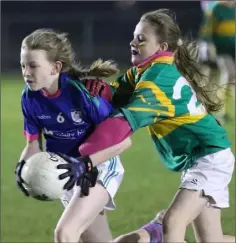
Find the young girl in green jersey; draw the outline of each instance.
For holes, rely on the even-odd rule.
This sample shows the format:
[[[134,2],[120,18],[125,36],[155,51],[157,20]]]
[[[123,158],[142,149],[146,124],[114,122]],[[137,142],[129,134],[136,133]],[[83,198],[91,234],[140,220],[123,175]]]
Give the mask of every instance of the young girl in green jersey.
[[[183,242],[187,226],[192,222],[197,242],[224,242],[221,224],[221,209],[229,206],[228,185],[232,177],[235,159],[230,149],[230,144],[225,129],[219,124],[211,113],[217,111],[221,108],[221,103],[216,99],[215,90],[209,88],[207,80],[201,72],[195,59],[191,57],[192,49],[188,49],[173,15],[167,10],[159,10],[146,13],[142,16],[134,31],[134,37],[130,44],[131,48],[131,60],[134,66],[110,85],[113,93],[112,101],[117,110],[113,115],[98,125],[93,133],[80,148],[81,155],[88,155],[92,165],[96,166],[111,157],[123,151],[123,143],[135,132],[140,128],[147,127],[162,161],[168,169],[182,173],[181,184],[163,219],[163,242]],[[77,163],[82,163],[84,159],[78,159]],[[103,91],[109,92],[108,86]]]

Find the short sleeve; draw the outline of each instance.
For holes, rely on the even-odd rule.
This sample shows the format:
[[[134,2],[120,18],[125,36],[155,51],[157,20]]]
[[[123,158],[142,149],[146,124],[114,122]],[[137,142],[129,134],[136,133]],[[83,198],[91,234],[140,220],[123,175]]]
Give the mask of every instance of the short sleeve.
[[[110,87],[111,87],[113,93],[112,104],[115,108],[121,107],[128,103],[129,99],[134,91],[135,87],[135,78],[136,72],[135,67],[128,69],[125,74],[120,76],[114,81],[110,83]]]

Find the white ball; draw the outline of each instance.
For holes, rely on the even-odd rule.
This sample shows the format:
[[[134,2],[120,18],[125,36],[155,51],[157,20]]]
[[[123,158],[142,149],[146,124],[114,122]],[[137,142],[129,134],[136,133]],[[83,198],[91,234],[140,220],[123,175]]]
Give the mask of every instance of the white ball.
[[[59,180],[58,176],[63,173],[68,171],[65,169],[57,169],[56,167],[60,164],[67,164],[67,162],[59,156],[53,153],[44,152],[40,152],[33,155],[27,160],[22,169],[21,176],[24,181],[24,185],[27,190],[32,197],[39,200],[46,201],[55,200],[60,198],[64,192],[63,187],[69,179],[68,177],[62,180]]]

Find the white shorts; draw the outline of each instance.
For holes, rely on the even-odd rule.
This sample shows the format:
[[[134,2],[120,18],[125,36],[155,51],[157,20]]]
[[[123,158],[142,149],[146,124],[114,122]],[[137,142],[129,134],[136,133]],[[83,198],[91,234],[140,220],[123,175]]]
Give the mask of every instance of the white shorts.
[[[187,170],[182,172],[181,180],[181,184],[180,188],[183,188],[193,190],[202,191],[205,197],[209,198],[209,204],[214,207],[225,208],[229,207],[229,193],[228,186],[231,180],[234,168],[235,158],[230,148],[228,148],[209,155],[203,157],[197,160],[197,163],[191,168]]]
[[[208,46],[207,42],[203,41],[201,41],[198,43],[199,47],[199,52],[200,60],[203,61],[208,61]]]
[[[119,188],[123,178],[124,173],[124,169],[120,160],[120,156],[117,156],[97,166],[99,173],[97,182],[104,186],[108,192],[109,194],[110,199],[108,203],[105,207],[105,209],[111,210],[115,209],[114,197]],[[66,207],[71,199],[74,192],[76,188],[76,185],[72,190],[68,191],[67,190],[61,198],[62,204]]]

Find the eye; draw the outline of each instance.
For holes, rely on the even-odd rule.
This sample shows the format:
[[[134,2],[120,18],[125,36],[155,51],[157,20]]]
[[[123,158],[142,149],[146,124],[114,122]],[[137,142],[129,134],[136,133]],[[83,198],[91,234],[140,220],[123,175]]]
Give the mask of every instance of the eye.
[[[21,64],[20,65],[21,68],[25,68],[25,65]]]
[[[142,35],[138,35],[137,38],[139,42],[143,42],[145,40],[143,36]]]
[[[30,65],[30,68],[34,69],[38,67],[37,65]]]

